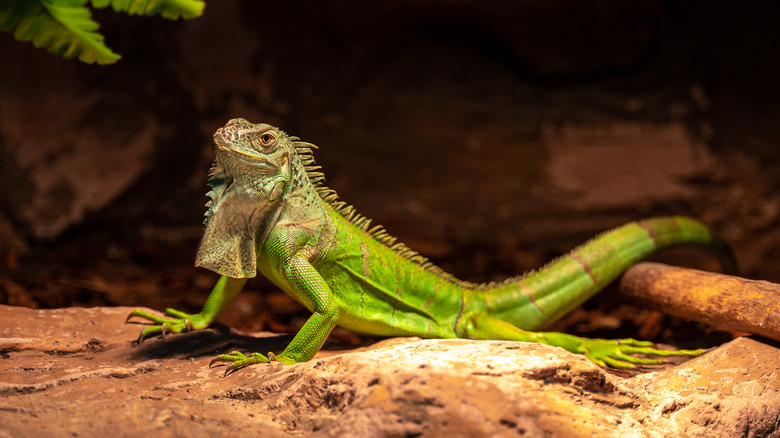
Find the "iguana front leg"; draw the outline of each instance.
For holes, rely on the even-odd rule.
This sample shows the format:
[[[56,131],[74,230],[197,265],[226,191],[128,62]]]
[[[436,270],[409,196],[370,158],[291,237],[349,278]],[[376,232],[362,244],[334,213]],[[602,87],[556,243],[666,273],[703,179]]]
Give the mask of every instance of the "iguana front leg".
[[[277,356],[270,352],[268,358],[260,353],[252,353],[249,357],[237,351],[216,357],[210,365],[216,362],[230,362],[225,374],[252,364],[269,362],[273,360],[288,364],[309,361],[322,346],[339,319],[339,310],[331,290],[322,277],[306,258],[298,256],[290,259],[284,270],[284,275],[298,297],[313,309],[313,313],[283,352]]]
[[[507,322],[484,313],[480,313],[470,317],[465,326],[465,336],[472,339],[495,340],[511,340],[540,343],[560,347],[574,353],[582,354],[596,364],[602,367],[608,365],[615,368],[631,369],[636,364],[662,364],[663,360],[638,357],[631,355],[638,354],[653,356],[699,356],[706,350],[660,350],[652,347],[652,342],[632,339],[622,339],[616,340],[583,338],[563,333],[551,332],[532,332],[523,330]]]
[[[196,314],[189,314],[170,308],[166,309],[165,313],[173,318],[157,316],[139,309],[133,311],[128,315],[127,320],[135,316],[144,318],[156,324],[144,329],[139,336],[139,342],[148,337],[159,334],[188,332],[186,331],[208,328],[217,316],[231,305],[241,291],[247,280],[246,278],[234,278],[222,276],[217,282],[206,301],[202,310]]]

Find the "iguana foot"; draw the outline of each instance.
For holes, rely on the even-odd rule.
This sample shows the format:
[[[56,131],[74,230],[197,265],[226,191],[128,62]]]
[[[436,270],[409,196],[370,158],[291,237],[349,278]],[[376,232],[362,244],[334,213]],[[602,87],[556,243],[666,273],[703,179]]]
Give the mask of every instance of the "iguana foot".
[[[602,367],[608,365],[613,368],[630,369],[636,364],[662,364],[663,360],[632,356],[636,354],[665,357],[674,356],[683,356],[694,357],[702,354],[706,351],[702,349],[692,350],[662,350],[653,348],[653,343],[648,341],[640,341],[633,339],[608,340],[604,339],[583,339],[579,351],[596,364]]]
[[[168,333],[181,333],[206,328],[210,325],[210,321],[200,314],[188,314],[174,309],[168,308],[164,313],[174,318],[157,316],[139,309],[134,310],[126,318],[126,323],[134,316],[142,317],[156,324],[145,328],[140,334],[137,343],[142,342],[145,338],[156,335],[160,335],[164,336]]]
[[[229,362],[230,364],[227,368],[224,375],[226,376],[231,373],[231,372],[247,366],[259,363],[269,363],[272,361],[280,362],[288,365],[296,362],[281,354],[277,356],[269,352],[267,357],[260,353],[252,353],[251,355],[247,356],[237,350],[230,353],[221,355],[220,355],[212,360],[209,364],[210,367],[219,362]]]
[[[485,313],[480,313],[470,317],[467,321],[465,336],[474,339],[498,339],[540,343],[563,348],[573,353],[582,354],[599,366],[604,367],[608,365],[615,368],[633,368],[635,364],[662,364],[663,360],[631,356],[637,354],[652,356],[697,356],[703,354],[706,350],[662,350],[653,348],[653,342],[630,339],[620,339],[616,340],[584,338],[568,334],[555,332],[532,332],[523,330],[507,322],[491,316]]]

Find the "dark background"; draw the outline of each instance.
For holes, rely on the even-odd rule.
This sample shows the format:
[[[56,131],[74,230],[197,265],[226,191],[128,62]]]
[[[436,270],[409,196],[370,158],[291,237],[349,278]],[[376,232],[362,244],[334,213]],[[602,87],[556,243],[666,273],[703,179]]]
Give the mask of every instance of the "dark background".
[[[96,66],[60,59],[3,33],[0,43],[0,303],[34,307],[125,305],[198,311],[217,276],[191,265],[200,235],[212,133],[232,117],[271,123],[321,147],[316,156],[333,188],[360,211],[458,277],[474,281],[496,280],[534,268],[604,230],[646,216],[680,214],[704,219],[734,247],[744,276],[780,282],[780,172],[778,84],[779,8],[773,2],[677,1],[375,1],[211,1],[201,17],[187,22],[125,16],[106,9],[94,13],[109,46],[124,56],[115,66]],[[621,305],[609,295],[586,305],[552,328],[594,335],[637,336],[663,341],[725,336],[695,325]],[[266,281],[253,280],[223,321],[237,328],[293,331],[308,315]],[[664,255],[666,261],[711,269],[718,266],[704,254],[683,251]]]

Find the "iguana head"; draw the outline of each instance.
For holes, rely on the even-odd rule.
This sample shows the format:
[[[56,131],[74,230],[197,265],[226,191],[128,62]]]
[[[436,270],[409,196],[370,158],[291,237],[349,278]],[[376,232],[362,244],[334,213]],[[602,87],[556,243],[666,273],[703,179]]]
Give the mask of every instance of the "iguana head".
[[[208,194],[211,199],[207,207],[204,233],[198,251],[195,264],[230,277],[253,277],[256,273],[256,245],[263,231],[272,226],[277,208],[292,189],[292,160],[297,158],[292,139],[279,129],[266,124],[253,124],[243,119],[233,119],[213,134],[215,158],[208,184],[213,188]]]
[[[223,127],[218,129],[213,137],[217,166],[222,166],[226,177],[232,177],[234,183],[241,185],[246,190],[255,190],[269,203],[276,201],[283,193],[291,178],[290,163],[291,146],[286,134],[277,128],[266,124],[253,124],[241,118],[231,120]]]

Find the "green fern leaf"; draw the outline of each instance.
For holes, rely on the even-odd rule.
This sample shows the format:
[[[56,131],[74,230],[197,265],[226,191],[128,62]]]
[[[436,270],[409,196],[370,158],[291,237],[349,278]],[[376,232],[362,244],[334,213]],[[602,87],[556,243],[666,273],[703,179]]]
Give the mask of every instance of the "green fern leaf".
[[[48,52],[68,58],[77,58],[86,63],[110,64],[117,61],[121,57],[105,46],[103,36],[96,32],[98,24],[91,19],[91,13],[84,5],[87,0],[3,0],[0,4],[0,30],[9,31],[13,28],[15,39],[23,41],[32,41],[36,47],[46,48]]]
[[[158,14],[168,19],[193,18],[201,15],[205,5],[204,0],[0,0],[0,31],[14,31],[15,39],[23,41],[32,41],[36,47],[45,48],[50,52],[68,58],[77,58],[85,63],[111,64],[121,58],[104,44],[104,37],[97,32],[99,26],[91,17],[90,11],[86,5],[89,1],[94,8],[103,8],[111,6],[114,10],[132,15],[153,15]]]
[[[53,35],[50,40],[36,36],[32,42],[38,47],[44,46],[49,47],[49,51],[70,58],[78,56],[79,60],[88,63],[106,64],[115,62],[121,57],[112,51],[103,43],[104,37],[96,32],[99,26],[96,22],[92,20],[90,11],[82,5],[86,2],[79,0],[70,0],[66,2],[62,0],[41,0],[44,6],[55,20],[59,22],[66,31],[61,33],[53,29]],[[37,40],[44,43],[40,45]]]
[[[168,19],[176,19],[181,18],[188,19],[196,17],[201,15],[206,4],[201,0],[90,0],[94,8],[103,8],[110,5],[116,12],[123,12],[133,15],[152,15],[159,14]]]

